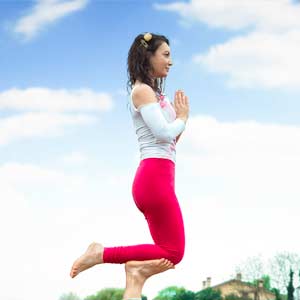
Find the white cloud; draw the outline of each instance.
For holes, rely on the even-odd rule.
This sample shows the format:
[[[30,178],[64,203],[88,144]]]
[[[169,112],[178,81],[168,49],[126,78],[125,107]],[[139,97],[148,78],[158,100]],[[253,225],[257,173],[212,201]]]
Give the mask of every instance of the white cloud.
[[[67,212],[62,208],[65,195],[64,190],[68,188],[74,191],[73,195],[80,192],[83,185],[86,185],[82,176],[67,174],[60,170],[48,169],[36,165],[15,163],[11,162],[0,166],[0,230],[3,246],[1,253],[6,258],[2,263],[2,273],[0,277],[2,284],[1,291],[6,299],[17,300],[28,298],[38,299],[43,290],[47,290],[46,299],[55,299],[54,294],[58,293],[61,277],[67,277],[60,270],[65,265],[67,254],[62,252],[66,231],[59,226],[63,223],[61,212],[65,213],[65,219],[69,220],[68,225],[64,223],[70,234],[70,224],[76,224],[78,219],[72,221],[72,208]],[[57,201],[57,193],[60,197],[61,210],[55,209]],[[57,276],[59,280],[53,290],[49,288],[51,282],[55,281]],[[81,218],[85,217],[86,212],[74,209]],[[19,291],[12,292],[16,283]],[[55,190],[60,191],[55,194]],[[54,266],[58,260],[58,265]]]
[[[200,0],[193,0],[189,2],[177,2],[166,4],[155,4],[154,7],[159,10],[173,11],[181,15],[183,19],[202,22],[212,27],[223,28],[231,30],[247,29],[252,27],[258,30],[262,30],[279,31],[289,29],[300,29],[300,6],[293,4],[288,0],[278,0],[274,1],[264,0],[256,0],[252,1],[242,0],[238,1],[234,0],[222,0],[218,1]]]
[[[32,87],[23,90],[14,88],[4,91],[0,93],[0,109],[26,110],[35,111],[61,112],[84,111],[107,111],[112,109],[113,105],[112,97],[106,93],[98,93],[88,89],[68,90],[64,89],[56,90],[47,89],[47,88]]]
[[[300,127],[289,125],[283,125],[266,123],[266,124],[253,121],[220,122],[213,117],[209,116],[204,116],[198,115],[189,120],[189,127],[187,131],[186,138],[191,145],[194,153],[201,154],[200,156],[206,157],[206,154],[210,155],[221,154],[222,157],[232,156],[234,158],[247,155],[266,158],[274,155],[278,157],[284,156],[289,157],[300,157]],[[191,132],[196,132],[200,133],[198,137],[193,136]]]
[[[0,119],[0,145],[5,145],[14,141],[26,139],[35,137],[39,137],[58,136],[63,134],[64,129],[68,126],[75,126],[89,124],[94,122],[97,120],[95,118],[88,115],[78,114],[72,115],[68,114],[50,113],[26,113],[22,114],[16,115],[9,117]]]
[[[162,5],[155,5],[157,9],[173,11],[182,16],[183,20],[204,23],[211,27],[236,31],[244,29],[243,33],[221,44],[212,46],[208,51],[194,56],[194,61],[204,66],[210,71],[227,75],[229,87],[260,87],[272,89],[276,88],[299,89],[300,83],[298,73],[300,62],[298,54],[300,50],[300,6],[288,0],[266,1],[259,0],[253,1],[237,1],[233,0],[219,1],[195,0],[188,3],[178,2]]]
[[[98,119],[90,113],[105,111],[110,111],[113,107],[113,101],[111,95],[106,93],[98,93],[88,89],[68,90],[64,89],[58,90],[54,90],[34,87],[25,89],[24,90],[13,88],[0,93],[0,110],[15,111],[21,111],[22,113],[10,115],[8,117],[0,119],[0,145],[8,144],[10,142],[26,138],[56,136],[62,135],[66,127],[84,125],[93,123]],[[89,114],[81,114],[86,111]]]
[[[201,116],[190,119],[188,129],[185,136],[186,142],[179,151],[180,156],[177,160],[182,160],[188,165],[194,165],[193,169],[189,170],[188,175],[184,172],[185,175],[200,181],[208,177],[212,179],[220,180],[224,182],[230,182],[232,188],[236,185],[234,193],[240,193],[241,197],[247,198],[251,195],[255,195],[249,203],[262,205],[269,204],[269,199],[262,199],[260,194],[267,194],[272,197],[275,205],[281,202],[281,197],[285,194],[287,199],[284,205],[291,201],[292,205],[297,206],[296,199],[300,197],[300,190],[296,180],[299,176],[300,164],[300,127],[284,125],[270,124],[263,124],[253,121],[242,121],[233,123],[227,122],[219,122],[214,117]],[[191,133],[196,132],[200,134],[196,137]]]
[[[37,0],[37,2],[30,13],[29,13],[16,22],[14,29],[14,32],[22,34],[26,40],[32,39],[34,37],[46,26],[64,17],[82,9],[88,4],[88,0],[73,0],[69,1],[53,0]]]
[[[289,88],[291,89],[300,87],[300,79],[298,75],[298,71],[300,67],[300,61],[298,53],[300,52],[300,30],[298,31],[291,31],[281,34],[273,34],[261,32],[255,32],[243,37],[234,38],[225,43],[211,47],[208,53],[194,56],[194,62],[201,64],[211,71],[228,75],[228,80],[229,86],[236,87],[252,87],[275,88]]]
[[[64,163],[74,165],[82,164],[88,161],[88,157],[81,153],[77,151],[74,151],[64,156],[62,160],[63,160]]]
[[[32,186],[36,185],[40,188],[43,186],[49,188],[53,188],[53,186],[61,185],[74,186],[80,185],[84,183],[84,178],[81,176],[72,176],[64,173],[64,172],[53,169],[47,169],[43,167],[36,165],[29,164],[11,163],[6,163],[0,166],[0,181],[5,184],[14,187],[21,187]]]

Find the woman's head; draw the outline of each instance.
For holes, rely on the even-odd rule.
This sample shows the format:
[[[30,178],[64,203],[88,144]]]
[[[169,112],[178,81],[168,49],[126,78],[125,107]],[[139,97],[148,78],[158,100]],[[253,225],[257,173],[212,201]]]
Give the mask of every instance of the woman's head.
[[[155,90],[162,89],[163,82],[168,73],[169,68],[172,64],[169,44],[169,40],[165,36],[147,33],[145,34],[139,34],[135,39],[129,51],[127,63],[128,79],[128,84],[131,89],[136,80],[138,80],[151,86]]]

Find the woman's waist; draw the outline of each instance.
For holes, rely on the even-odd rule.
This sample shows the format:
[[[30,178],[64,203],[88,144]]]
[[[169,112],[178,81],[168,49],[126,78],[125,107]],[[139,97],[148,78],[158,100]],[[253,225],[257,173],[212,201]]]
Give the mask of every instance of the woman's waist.
[[[171,155],[176,153],[176,146],[175,142],[168,143],[164,142],[139,142],[139,148],[141,153],[167,153]]]
[[[172,157],[160,156],[161,157],[153,156],[147,156],[145,157],[141,157],[140,163],[139,164],[139,168],[145,170],[143,171],[149,170],[151,173],[156,172],[156,174],[166,174],[173,175],[175,171],[175,167],[176,165],[175,161]]]

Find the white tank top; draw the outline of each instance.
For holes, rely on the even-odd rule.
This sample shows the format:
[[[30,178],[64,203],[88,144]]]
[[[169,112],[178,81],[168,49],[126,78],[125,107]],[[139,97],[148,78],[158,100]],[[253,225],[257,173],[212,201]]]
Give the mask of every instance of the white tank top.
[[[134,106],[132,98],[132,93],[135,87],[131,91],[129,98],[129,106],[134,126],[138,140],[140,153],[140,160],[147,158],[164,158],[169,159],[176,163],[176,139],[172,140],[172,142],[164,142],[157,140],[149,128],[145,123],[139,110]],[[160,108],[167,122],[172,123],[176,118],[176,113],[169,100],[167,96],[163,94],[163,100],[162,98],[157,101],[160,103]],[[160,98],[158,94],[156,95]]]

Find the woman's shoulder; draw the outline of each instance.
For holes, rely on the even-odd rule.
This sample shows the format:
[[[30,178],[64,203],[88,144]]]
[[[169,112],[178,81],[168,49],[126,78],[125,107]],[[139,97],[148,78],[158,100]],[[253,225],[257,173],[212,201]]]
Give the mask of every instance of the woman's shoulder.
[[[140,83],[140,84],[135,85],[132,90],[132,99],[135,106],[136,107],[138,108],[140,105],[145,104],[151,103],[153,102],[157,102],[156,94],[150,86],[144,83]]]
[[[143,83],[139,83],[135,85],[134,85],[132,89],[132,94],[135,95],[139,95],[145,93],[150,93],[154,95],[155,95],[155,93],[151,86],[147,85],[149,84]]]

